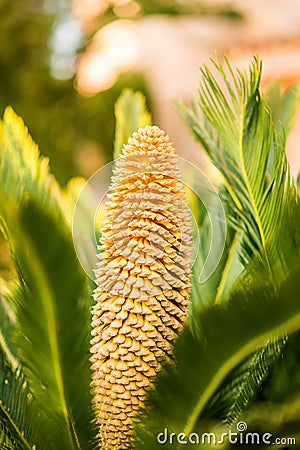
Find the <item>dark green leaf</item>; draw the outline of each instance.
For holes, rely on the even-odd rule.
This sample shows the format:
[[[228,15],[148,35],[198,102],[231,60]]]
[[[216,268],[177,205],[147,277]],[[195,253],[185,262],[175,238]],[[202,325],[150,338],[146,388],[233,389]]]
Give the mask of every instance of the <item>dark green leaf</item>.
[[[89,387],[89,351],[90,319],[88,295],[86,284],[86,278],[76,258],[71,237],[65,225],[61,224],[49,213],[37,206],[36,202],[28,201],[19,205],[19,215],[3,201],[2,210],[5,214],[4,220],[9,226],[11,244],[18,261],[18,270],[21,287],[15,300],[16,304],[17,341],[20,359],[24,366],[24,371],[35,397],[47,412],[49,419],[59,427],[58,433],[53,426],[51,448],[58,448],[58,443],[68,449],[84,447],[89,439],[89,422],[91,418]]]

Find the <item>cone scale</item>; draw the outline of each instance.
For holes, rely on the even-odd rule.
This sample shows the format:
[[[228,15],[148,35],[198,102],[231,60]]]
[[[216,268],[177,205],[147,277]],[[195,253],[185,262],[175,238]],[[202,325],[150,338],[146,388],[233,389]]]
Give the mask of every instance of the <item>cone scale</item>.
[[[105,206],[105,218],[101,232],[101,241],[98,266],[95,272],[97,287],[94,294],[95,302],[93,309],[91,351],[93,400],[96,413],[101,448],[119,450],[132,448],[132,423],[163,360],[171,353],[171,344],[181,329],[188,313],[191,266],[191,227],[185,194],[180,178],[177,155],[168,137],[158,127],[148,126],[135,132],[129,140],[116,164]]]

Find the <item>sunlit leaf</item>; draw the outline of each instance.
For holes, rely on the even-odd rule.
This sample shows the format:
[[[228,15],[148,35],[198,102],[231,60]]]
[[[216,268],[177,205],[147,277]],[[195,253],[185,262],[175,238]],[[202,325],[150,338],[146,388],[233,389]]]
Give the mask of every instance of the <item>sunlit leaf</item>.
[[[199,94],[199,105],[203,114],[203,120],[194,109],[188,109],[179,104],[180,110],[196,139],[201,145],[223,177],[232,211],[230,218],[233,226],[237,227],[242,233],[243,245],[242,259],[246,265],[255,253],[260,258],[263,265],[269,272],[273,272],[280,259],[278,253],[277,242],[295,198],[295,189],[290,174],[285,152],[285,139],[282,132],[276,131],[271,112],[259,89],[261,73],[261,61],[255,57],[249,68],[249,74],[234,71],[226,59],[226,71],[219,59],[213,62],[224,82],[226,89],[223,91],[206,65],[202,70],[202,78]],[[272,158],[272,165],[268,164]]]
[[[117,159],[120,154],[123,144],[127,143],[129,137],[137,130],[151,124],[151,116],[146,107],[146,100],[142,93],[138,92],[134,92],[130,89],[125,89],[117,101],[115,106],[116,126],[114,146],[114,159]]]
[[[2,122],[0,124],[0,144],[1,148],[0,157],[0,185],[8,198],[19,203],[25,196],[29,194],[35,198],[42,205],[51,206],[54,213],[64,217],[64,205],[59,186],[50,171],[48,158],[41,156],[38,147],[34,142],[28,132],[28,130],[23,121],[9,106],[5,111]]]

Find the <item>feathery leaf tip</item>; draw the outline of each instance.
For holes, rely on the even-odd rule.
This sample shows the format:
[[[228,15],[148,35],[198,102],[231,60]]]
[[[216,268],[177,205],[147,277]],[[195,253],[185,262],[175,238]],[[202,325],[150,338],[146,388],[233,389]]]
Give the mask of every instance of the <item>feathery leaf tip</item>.
[[[144,401],[146,391],[160,367],[161,360],[171,352],[171,342],[178,334],[188,313],[191,265],[191,227],[187,204],[178,166],[178,158],[172,145],[162,130],[155,126],[147,126],[133,133],[116,164],[105,207],[105,220],[103,224],[99,260],[96,272],[97,287],[94,295],[96,303],[93,309],[91,352],[92,372],[92,384],[101,448],[109,449],[126,449],[132,447],[132,424],[137,411]]]

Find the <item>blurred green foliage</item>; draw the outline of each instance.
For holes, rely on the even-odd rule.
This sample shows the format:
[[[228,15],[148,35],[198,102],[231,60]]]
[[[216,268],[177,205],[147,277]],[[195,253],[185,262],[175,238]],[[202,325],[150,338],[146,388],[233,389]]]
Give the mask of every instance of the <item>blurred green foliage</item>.
[[[11,105],[17,113],[23,117],[33,136],[43,150],[44,154],[51,158],[52,171],[63,185],[73,176],[88,175],[112,159],[114,130],[113,113],[114,104],[122,89],[127,86],[147,94],[147,89],[142,76],[136,73],[121,74],[113,87],[92,97],[79,96],[74,87],[74,77],[63,79],[55,78],[51,70],[52,47],[51,40],[58,25],[71,17],[72,0],[0,0],[0,114],[2,115],[5,107]],[[139,5],[138,13],[131,19],[138,19],[146,15],[158,14],[177,15],[220,15],[232,19],[241,19],[240,13],[229,6],[223,7],[205,4],[200,1],[155,0],[150,2],[142,0],[135,2]],[[78,51],[84,51],[94,32],[109,22],[122,18],[122,10],[115,9],[112,5],[96,19],[90,35],[82,36]],[[98,153],[86,171],[81,166],[81,162],[88,157],[81,153],[91,145]],[[76,54],[68,56],[76,58]]]
[[[82,174],[76,160],[76,153],[83,147],[91,143],[98,149],[100,162],[102,155],[103,164],[112,158],[114,130],[113,115],[115,102],[124,86],[131,86],[145,92],[145,86],[141,76],[134,74],[126,74],[120,77],[117,83],[110,89],[93,97],[83,97],[76,93],[73,83],[75,78],[63,80],[54,78],[51,73],[51,37],[60,18],[70,13],[71,1],[52,0],[51,4],[41,0],[29,0],[25,2],[18,0],[0,0],[0,112],[2,116],[5,106],[10,105],[23,117],[31,131],[34,138],[43,150],[44,154],[50,157],[52,170],[63,185],[73,176]]]

